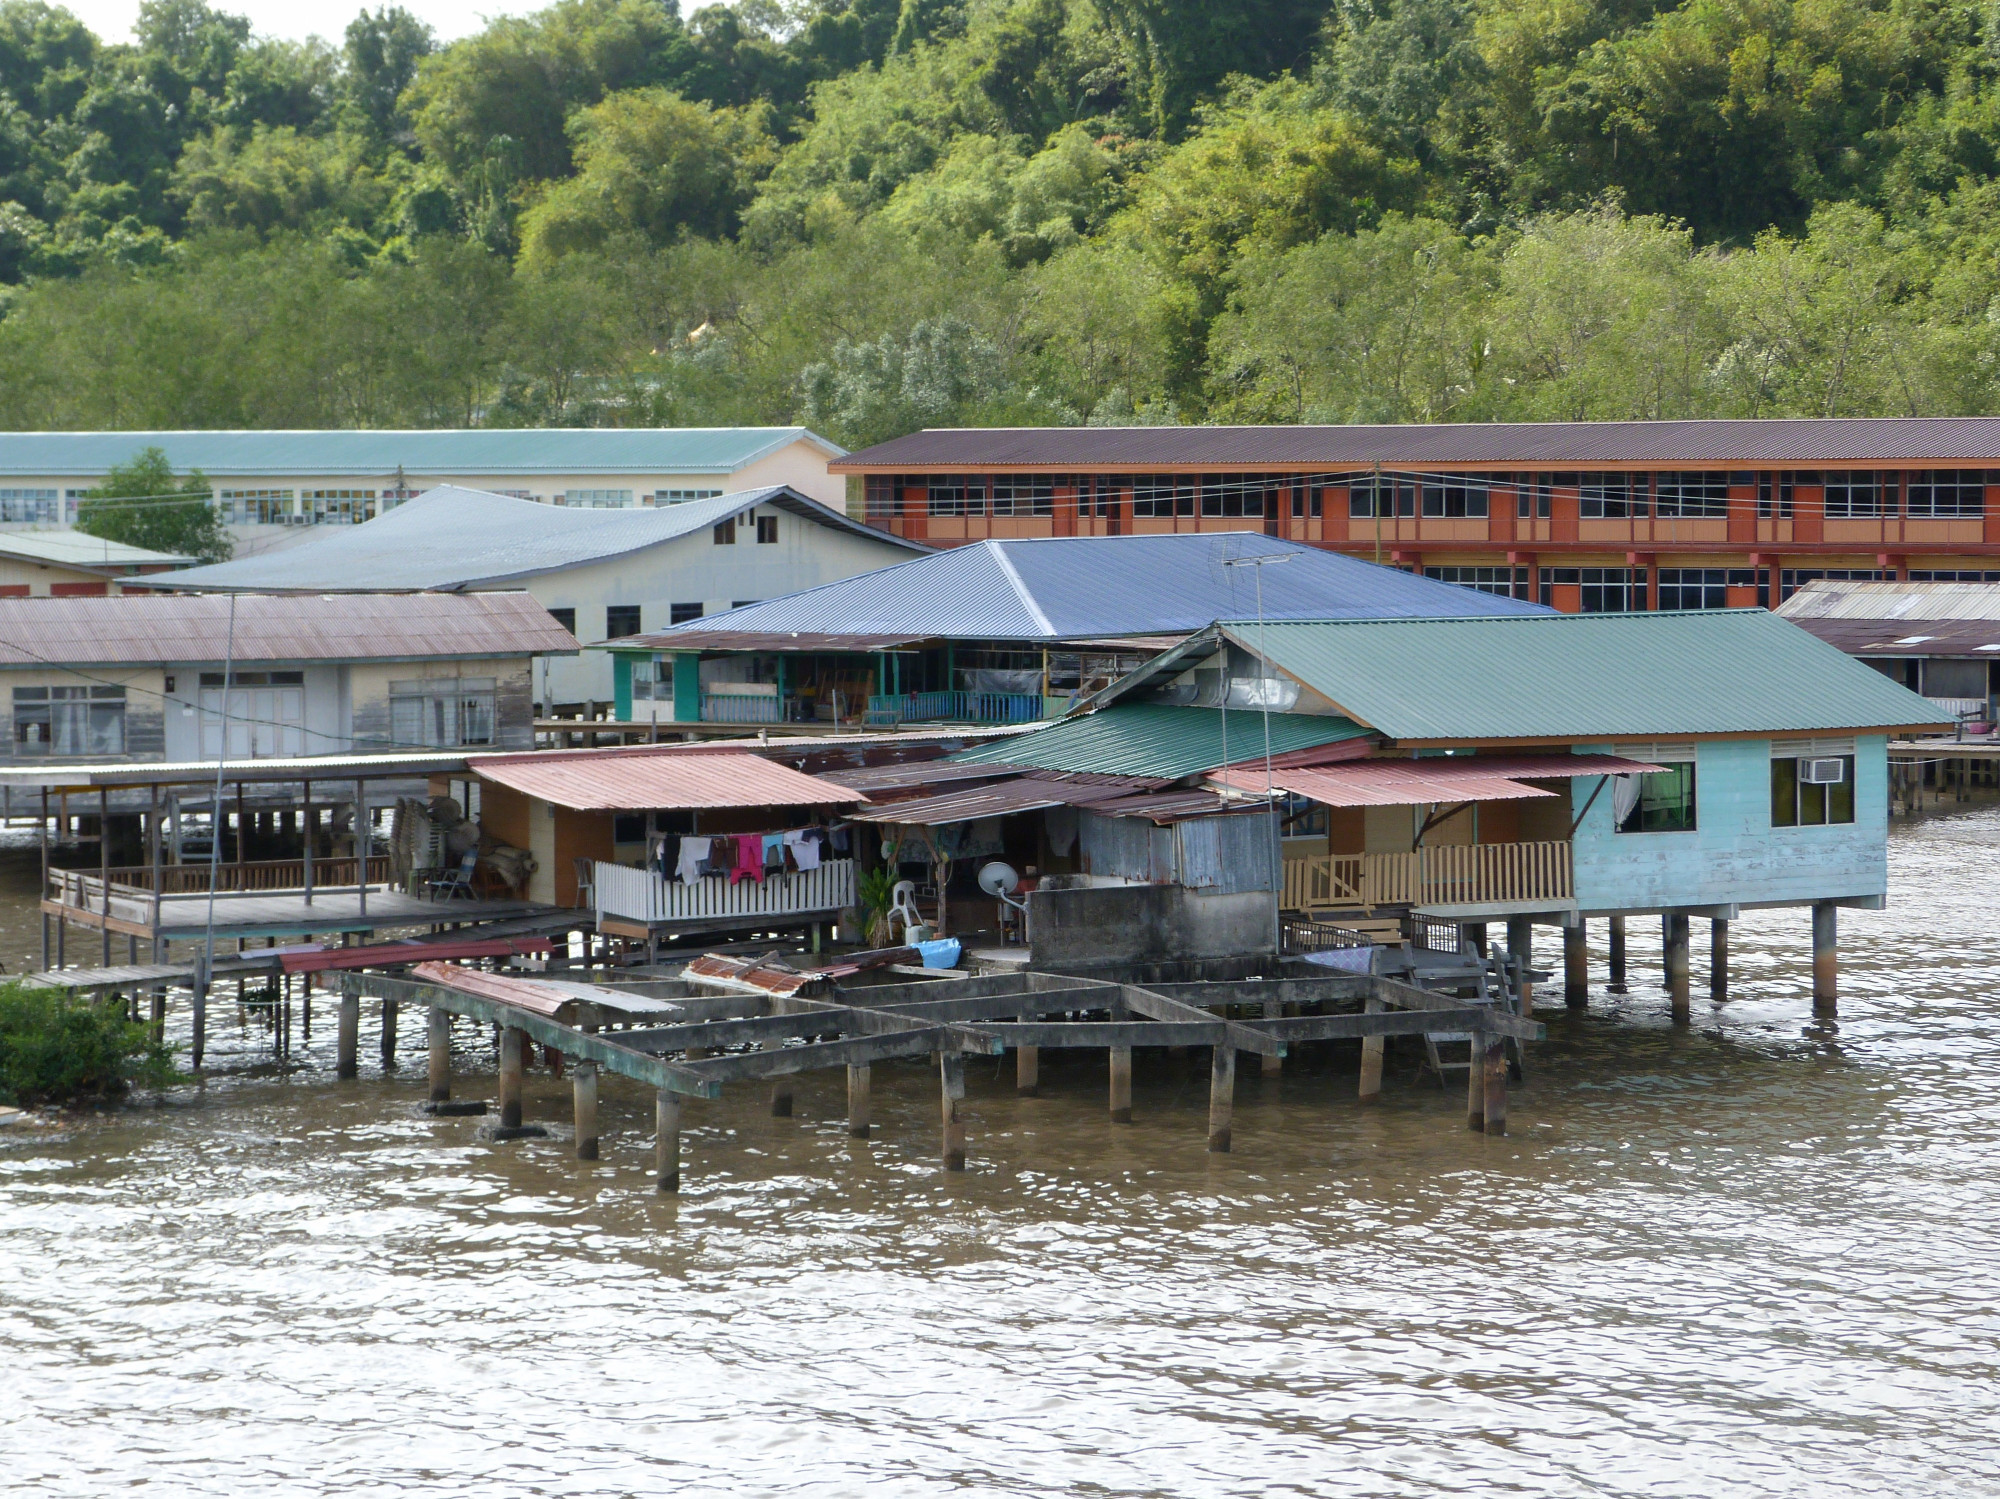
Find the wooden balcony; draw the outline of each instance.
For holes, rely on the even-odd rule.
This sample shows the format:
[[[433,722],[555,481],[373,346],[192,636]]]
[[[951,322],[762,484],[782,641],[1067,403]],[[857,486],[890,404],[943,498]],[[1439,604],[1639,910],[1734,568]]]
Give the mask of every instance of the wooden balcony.
[[[1561,906],[1574,901],[1572,854],[1568,841],[1428,846],[1408,853],[1340,855],[1286,859],[1284,870],[1283,909],[1301,912],[1400,906],[1416,907]]]
[[[767,874],[762,881],[747,878],[733,883],[722,877],[705,878],[690,884],[662,877],[652,871],[603,862],[595,863],[595,898],[599,930],[641,937],[668,930],[713,930],[760,925],[799,925],[818,920],[830,920],[855,903],[855,872],[853,859],[832,859],[811,870]]]
[[[274,860],[239,863],[221,862],[214,869],[217,892],[302,890],[305,883],[304,860]],[[205,859],[160,866],[161,893],[167,895],[209,892],[211,867]],[[351,857],[317,858],[313,861],[313,884],[317,887],[353,887],[356,880],[356,859]],[[149,892],[153,889],[154,870],[150,866],[113,867],[107,872],[114,885]],[[368,878],[371,884],[385,884],[391,877],[391,861],[387,855],[374,855],[368,860]],[[58,875],[99,878],[100,870],[64,871],[50,870],[52,883]]]

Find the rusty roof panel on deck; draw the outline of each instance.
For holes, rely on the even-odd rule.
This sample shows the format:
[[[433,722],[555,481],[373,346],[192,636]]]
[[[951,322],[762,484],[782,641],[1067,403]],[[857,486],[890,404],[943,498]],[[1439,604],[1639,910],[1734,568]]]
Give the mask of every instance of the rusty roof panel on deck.
[[[548,802],[578,810],[641,810],[832,805],[862,801],[861,795],[842,784],[802,773],[754,754],[647,757],[572,756],[544,753],[482,759],[475,772],[485,779]]]

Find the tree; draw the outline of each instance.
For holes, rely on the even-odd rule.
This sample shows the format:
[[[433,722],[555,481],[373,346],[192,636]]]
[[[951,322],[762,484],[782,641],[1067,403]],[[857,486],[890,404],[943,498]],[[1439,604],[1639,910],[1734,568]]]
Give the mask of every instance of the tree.
[[[125,464],[112,467],[101,484],[89,491],[79,509],[76,528],[89,535],[161,552],[192,556],[206,563],[228,560],[234,547],[214,503],[210,483],[198,469],[177,479],[163,449],[150,445]]]
[[[419,63],[436,49],[434,29],[400,6],[383,6],[372,12],[364,10],[346,27],[344,51],[346,96],[381,136],[387,136],[405,124],[398,101],[416,76]]]

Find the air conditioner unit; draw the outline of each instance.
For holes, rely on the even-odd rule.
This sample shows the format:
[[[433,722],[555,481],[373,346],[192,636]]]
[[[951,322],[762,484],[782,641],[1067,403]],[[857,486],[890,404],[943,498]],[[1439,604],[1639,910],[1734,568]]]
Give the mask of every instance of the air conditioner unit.
[[[1802,762],[1802,779],[1805,784],[1822,785],[1842,784],[1846,779],[1846,760],[1838,757],[1809,759]]]

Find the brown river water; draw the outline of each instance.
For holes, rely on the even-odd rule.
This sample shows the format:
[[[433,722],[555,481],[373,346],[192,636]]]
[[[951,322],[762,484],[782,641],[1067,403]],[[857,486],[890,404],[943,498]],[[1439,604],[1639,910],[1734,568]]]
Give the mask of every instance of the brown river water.
[[[0,1134],[0,1470],[7,1495],[628,1495],[2000,1495],[2000,1079],[1999,809],[1987,806],[1896,829],[1889,912],[1844,914],[1841,1019],[1813,1023],[1804,914],[1754,914],[1735,925],[1734,999],[1707,1002],[1705,924],[1696,923],[1694,1026],[1669,1027],[1654,924],[1633,922],[1633,993],[1605,996],[1600,951],[1588,1016],[1552,1011],[1502,1140],[1467,1133],[1462,1106],[1395,1054],[1381,1107],[1356,1105],[1354,1050],[1295,1055],[1281,1080],[1243,1069],[1231,1156],[1205,1153],[1206,1070],[1140,1055],[1131,1127],[1106,1122],[1103,1057],[1043,1060],[1043,1097],[1022,1101],[991,1060],[968,1064],[970,1170],[939,1173],[936,1072],[911,1063],[876,1067],[876,1140],[848,1141],[839,1074],[801,1078],[795,1119],[768,1118],[759,1088],[687,1107],[683,1196],[651,1190],[649,1094],[607,1078],[602,1163],[575,1163],[562,1140],[480,1145],[474,1120],[421,1117],[423,1025],[405,1020],[401,1069],[383,1078],[365,1015],[361,1080],[335,1084],[329,1008],[289,1077],[268,1068],[267,1037],[222,1007],[209,1082],[119,1109]],[[7,865],[0,948],[12,969],[30,945],[27,863]],[[460,1095],[491,1096],[491,1042],[460,1026]],[[567,1084],[532,1072],[528,1118],[567,1119]]]

